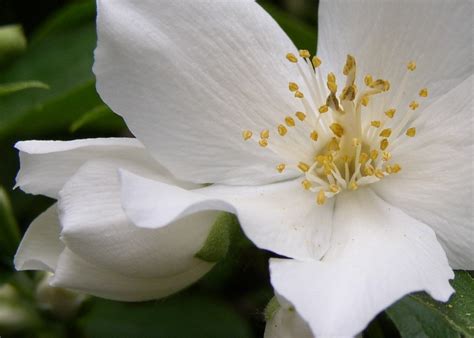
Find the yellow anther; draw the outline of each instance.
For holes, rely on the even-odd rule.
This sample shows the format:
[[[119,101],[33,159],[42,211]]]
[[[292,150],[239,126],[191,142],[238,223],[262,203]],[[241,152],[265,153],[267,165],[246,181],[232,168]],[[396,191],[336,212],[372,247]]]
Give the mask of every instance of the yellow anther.
[[[376,177],[380,179],[383,178],[384,178],[385,175],[384,174],[382,170],[380,169],[376,169],[374,173]]]
[[[368,86],[371,88],[382,91],[388,91],[390,88],[390,82],[386,80],[381,79],[377,79],[377,80],[373,82]]]
[[[299,87],[296,83],[292,82],[291,83],[290,81],[288,86],[290,91],[292,92],[296,92],[299,88]]]
[[[344,163],[349,163],[351,159],[348,155],[343,155],[341,158]]]
[[[323,164],[324,162],[325,160],[326,162],[326,156],[322,155],[317,155],[315,158],[315,159],[319,164]]]
[[[374,149],[370,151],[370,158],[375,161],[377,159],[378,155],[378,150]]]
[[[394,164],[392,167],[392,173],[398,173],[401,169],[400,165],[398,164]]]
[[[288,53],[286,56],[286,57],[289,61],[293,63],[297,63],[298,61],[297,57],[292,53]]]
[[[282,136],[286,135],[287,131],[287,129],[284,125],[280,124],[279,126],[278,124],[278,132],[280,136]]]
[[[386,150],[389,144],[388,139],[385,138],[381,140],[380,143],[380,148],[382,151]]]
[[[390,109],[386,111],[385,110],[385,115],[390,118],[393,118],[396,112],[396,109],[392,109],[394,108]]]
[[[410,137],[414,137],[416,134],[416,128],[414,127],[409,128],[406,132],[406,135]]]
[[[332,123],[330,126],[330,128],[335,135],[339,137],[342,137],[344,133],[344,128],[338,123]]]
[[[428,89],[426,88],[422,88],[419,92],[419,96],[422,97],[427,97],[428,95]]]
[[[389,128],[385,128],[387,129],[383,129],[378,136],[383,137],[387,138],[391,136],[392,130]]]
[[[310,166],[307,164],[303,162],[299,162],[298,166],[297,166],[301,171],[306,172],[309,170]]]
[[[355,99],[357,92],[357,87],[354,85],[349,85],[351,86],[346,86],[343,90],[340,97],[342,99],[340,100],[352,101]]]
[[[253,135],[252,131],[248,130],[245,130],[242,132],[242,136],[245,141],[249,140],[252,136]]]
[[[299,50],[299,53],[300,57],[305,58],[310,58],[311,55],[309,51],[307,50]]]
[[[317,196],[316,200],[318,205],[323,205],[325,203],[326,199],[325,192],[322,190],[320,190],[317,195]]]
[[[338,193],[340,191],[340,187],[339,186],[335,184],[331,184],[329,187],[329,190],[334,193]]]
[[[345,65],[343,69],[343,73],[346,77],[351,71],[355,71],[356,63],[354,56],[348,55],[347,56]]]
[[[361,103],[363,106],[367,106],[369,103],[369,96],[366,95],[361,98]]]
[[[361,164],[365,163],[369,159],[369,155],[368,154],[363,152],[363,153],[360,154],[359,161]]]
[[[376,120],[372,120],[374,121],[371,121],[371,126],[378,128],[381,126],[381,121]]]
[[[392,157],[391,153],[386,151],[383,151],[382,156],[383,161],[389,161]]]
[[[414,71],[416,68],[416,62],[412,61],[407,64],[407,69],[411,71]]]
[[[262,147],[267,147],[268,145],[268,139],[263,139],[263,138],[259,140],[259,145]]]
[[[352,141],[352,146],[356,147],[360,145],[360,140],[357,138],[353,138]]]
[[[392,167],[390,165],[386,165],[385,170],[385,171],[387,174],[391,174],[393,171],[392,172]]]
[[[302,182],[301,181],[302,185],[305,190],[309,190],[312,186],[312,183],[306,179],[305,178]]]
[[[412,101],[409,105],[409,106],[412,110],[416,110],[419,106],[419,103],[415,101]]]
[[[319,67],[320,66],[322,62],[321,59],[316,56],[315,55],[312,59],[312,63],[315,68]]]
[[[313,130],[310,134],[310,138],[314,141],[317,141],[318,139],[318,134],[317,132]]]
[[[288,116],[286,117],[285,118],[285,122],[288,127],[293,127],[295,126],[295,122],[293,118],[289,116]]]
[[[374,175],[374,169],[370,166],[366,166],[364,169],[364,175],[366,176],[370,176]]]
[[[335,93],[337,90],[336,78],[334,74],[335,73],[329,73],[327,77],[327,86],[331,93]]]
[[[339,151],[340,149],[339,143],[335,137],[333,137],[331,141],[328,144],[328,150],[331,151]]]
[[[327,105],[324,105],[320,106],[318,110],[321,114],[324,113],[328,112],[329,108]]]
[[[261,131],[260,136],[263,139],[268,139],[270,134],[270,133],[268,129],[265,129]]]
[[[349,189],[352,190],[357,190],[358,188],[358,186],[355,181],[352,181],[349,185]]]
[[[282,173],[284,170],[286,166],[284,163],[280,163],[282,164],[278,164],[276,167],[276,168],[279,173]]]
[[[296,98],[304,98],[304,94],[301,92],[297,90],[294,95]]]
[[[364,81],[365,85],[370,87],[372,85],[373,81],[373,79],[371,75],[369,74],[367,74],[364,79]]]
[[[295,113],[296,117],[301,121],[304,121],[306,117],[306,115],[302,112],[299,111]]]

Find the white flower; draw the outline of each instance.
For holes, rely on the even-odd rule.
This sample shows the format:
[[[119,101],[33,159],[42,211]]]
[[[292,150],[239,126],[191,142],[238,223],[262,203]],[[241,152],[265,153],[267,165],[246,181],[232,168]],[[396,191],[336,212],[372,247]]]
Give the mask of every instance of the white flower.
[[[144,200],[150,196],[142,196],[120,184],[121,180],[138,175],[184,189],[195,188],[194,184],[180,182],[175,179],[151,157],[137,140],[129,138],[111,138],[68,141],[33,141],[19,142],[16,146],[20,151],[21,169],[17,177],[17,186],[29,193],[46,195],[59,201],[32,222],[26,233],[15,257],[15,265],[18,270],[43,270],[55,273],[49,280],[52,286],[74,289],[90,294],[111,299],[130,301],[154,299],[166,296],[188,286],[209,271],[213,265],[194,257],[203,245],[215,220],[216,211],[206,212],[165,225],[149,223],[147,228],[140,227],[141,223],[147,220],[147,215],[136,215],[134,208],[123,211],[121,200],[130,198]]]

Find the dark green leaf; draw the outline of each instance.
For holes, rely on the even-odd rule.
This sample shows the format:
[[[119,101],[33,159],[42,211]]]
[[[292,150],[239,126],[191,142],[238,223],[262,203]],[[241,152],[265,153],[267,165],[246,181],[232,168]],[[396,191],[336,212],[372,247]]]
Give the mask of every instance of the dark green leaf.
[[[5,190],[0,186],[0,254],[5,255],[9,261],[13,256],[16,250],[19,243],[20,237],[18,226],[13,214],[9,198]]]
[[[468,272],[462,271],[457,271],[455,279],[452,284],[456,292],[447,304],[435,301],[425,293],[419,293],[407,296],[388,309],[387,313],[400,331],[402,337],[474,337],[474,281]]]
[[[42,82],[38,81],[22,81],[24,82],[19,82],[3,84],[0,84],[0,96],[2,96],[10,94],[27,89],[37,88],[38,89],[49,89],[48,85]]]
[[[21,25],[10,25],[6,26],[0,26],[0,64],[5,62],[17,55],[22,53],[26,48],[27,42],[22,29]]]
[[[75,121],[70,127],[70,131],[73,133],[82,128],[89,126],[93,128],[101,123],[101,121],[105,121],[105,124],[109,126],[112,130],[116,130],[125,129],[126,126],[122,118],[117,115],[110,110],[105,104],[102,104],[97,106],[86,112]]]

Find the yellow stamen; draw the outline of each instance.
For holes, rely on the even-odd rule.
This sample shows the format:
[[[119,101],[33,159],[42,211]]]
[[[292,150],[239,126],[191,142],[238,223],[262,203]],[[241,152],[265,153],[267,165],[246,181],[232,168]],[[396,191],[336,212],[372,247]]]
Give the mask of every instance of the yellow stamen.
[[[311,55],[309,51],[307,50],[299,50],[299,53],[300,57],[305,58],[310,58]]]
[[[380,133],[379,136],[382,137],[389,138],[392,132],[393,131],[389,128],[385,128],[387,129],[383,129]]]
[[[310,138],[314,141],[317,141],[318,139],[318,134],[317,132],[313,130],[310,134]]]
[[[316,200],[318,205],[323,205],[325,203],[326,199],[325,192],[322,190],[320,190],[317,195],[317,199]]]
[[[376,169],[374,173],[377,178],[380,178],[378,179],[384,178],[385,175],[384,174],[382,170],[378,169]]]
[[[371,126],[378,128],[381,126],[381,121],[375,120],[373,121],[371,121]]]
[[[327,86],[331,93],[336,93],[337,89],[336,78],[334,74],[335,73],[329,73],[327,77]]]
[[[295,122],[293,118],[289,116],[288,116],[286,117],[285,118],[285,122],[288,127],[293,127],[295,126]]]
[[[245,141],[249,140],[252,136],[253,135],[252,131],[248,130],[245,130],[242,132],[242,136]]]
[[[341,138],[344,133],[344,128],[338,123],[332,123],[330,126],[330,128],[335,135]]]
[[[347,55],[346,61],[345,65],[343,69],[343,74],[346,76],[348,76],[351,71],[355,70],[356,62],[354,57],[350,55]]]
[[[416,63],[413,61],[409,62],[407,65],[407,69],[411,71],[414,71],[416,68]]]
[[[392,173],[398,173],[401,169],[400,165],[398,164],[394,164],[392,167]]]
[[[301,182],[303,186],[304,189],[307,190],[308,190],[312,187],[312,183],[309,181],[305,179],[306,180],[304,180]]]
[[[374,175],[374,171],[375,172],[373,167],[368,165],[364,169],[364,173],[366,176],[370,176]]]
[[[316,56],[315,55],[312,59],[312,63],[315,68],[319,67],[320,66],[322,62],[321,59]]]
[[[416,134],[416,128],[414,127],[409,128],[406,132],[406,135],[410,137],[414,137]]]
[[[269,135],[269,130],[267,129],[265,129],[261,131],[260,136],[263,139],[268,139],[270,134]]]
[[[391,153],[386,151],[383,151],[382,156],[383,161],[389,161],[392,157]]]
[[[280,136],[282,136],[286,135],[287,131],[287,129],[284,125],[280,124],[279,126],[278,124],[278,132]]]
[[[288,53],[286,56],[286,57],[289,61],[293,63],[297,63],[298,61],[298,60],[294,54],[292,53]]]
[[[389,174],[391,174],[393,171],[392,166],[388,165],[386,165],[385,172]]]
[[[352,190],[357,190],[358,188],[358,186],[355,181],[352,181],[349,185],[349,189]]]
[[[409,106],[412,110],[416,110],[419,106],[418,102],[414,101],[412,101],[409,105]]]
[[[419,92],[419,96],[422,97],[427,97],[428,95],[428,89],[426,88],[422,88]]]
[[[296,117],[301,121],[304,121],[306,117],[306,115],[302,112],[299,111],[295,113]]]
[[[296,98],[304,98],[304,94],[301,92],[297,90],[294,95]]]
[[[380,148],[382,151],[386,150],[389,144],[388,139],[385,138],[381,140],[380,143]]]
[[[335,137],[334,136],[330,142],[329,142],[328,146],[328,150],[331,151],[339,151],[340,149],[339,143]]]
[[[385,115],[390,118],[393,118],[396,112],[396,109],[392,109],[394,108],[390,109],[386,111],[385,110]]]
[[[369,74],[367,74],[364,79],[364,84],[365,82],[366,86],[371,86],[373,82],[373,79],[371,75]]]
[[[369,96],[366,95],[362,97],[361,100],[361,104],[366,107],[369,103]]]
[[[378,150],[374,149],[372,151],[371,149],[370,155],[371,159],[375,161],[377,159],[378,155]]]
[[[324,105],[320,106],[318,110],[321,114],[324,113],[328,112],[329,108],[327,105]]]
[[[290,91],[293,92],[297,91],[299,88],[299,87],[296,83],[292,82],[291,83],[290,81],[288,86]]]
[[[359,158],[359,162],[362,164],[366,162],[367,162],[368,158],[369,160],[369,155],[366,153],[361,153]]]
[[[262,147],[267,147],[268,145],[268,139],[260,139],[259,141],[259,145]]]
[[[349,85],[351,86],[346,86],[343,90],[340,97],[342,99],[340,100],[353,101],[355,98],[357,93],[357,89],[355,85]]]
[[[301,171],[306,172],[309,170],[310,166],[307,164],[303,162],[299,162],[298,166],[297,166]]]
[[[284,163],[282,163],[278,165],[277,164],[276,168],[279,173],[282,173],[284,170],[286,166]]]

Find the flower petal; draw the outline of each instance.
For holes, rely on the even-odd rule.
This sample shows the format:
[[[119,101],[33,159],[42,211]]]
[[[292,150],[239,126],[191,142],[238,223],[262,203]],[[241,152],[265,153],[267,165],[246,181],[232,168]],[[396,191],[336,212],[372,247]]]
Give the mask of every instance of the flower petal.
[[[67,180],[75,173],[78,168],[88,160],[98,159],[106,157],[115,158],[126,158],[141,163],[143,167],[150,167],[162,174],[166,171],[162,167],[149,157],[143,147],[136,139],[130,138],[100,138],[98,139],[86,139],[70,141],[25,141],[16,143],[16,147],[20,152],[20,159],[21,167],[16,179],[18,188],[19,187],[26,192],[34,194],[42,194],[56,199],[59,191]]]
[[[474,169],[472,159],[474,138],[472,136],[472,90],[474,83],[474,76],[470,76],[467,80],[427,108],[427,117],[422,117],[415,121],[418,130],[416,138],[405,139],[393,149],[392,155],[403,168],[399,174],[390,176],[381,182],[373,185],[373,189],[385,200],[401,209],[408,214],[433,228],[446,251],[452,268],[474,270],[474,222],[473,193]]]
[[[20,244],[14,259],[15,268],[18,270],[41,270],[54,271],[56,267],[58,258],[64,248],[64,244],[59,240],[60,228],[57,212],[57,206],[54,204],[32,222],[25,234]]]
[[[122,172],[122,202],[127,215],[139,226],[150,228],[162,226],[186,216],[206,210],[221,210],[236,213],[247,236],[259,247],[273,251],[281,255],[302,259],[319,259],[326,252],[331,234],[333,206],[334,199],[330,199],[324,206],[317,206],[313,194],[302,189],[301,183],[297,180],[262,186],[239,187],[233,186],[212,186],[197,190],[189,191],[170,185]]]
[[[276,311],[271,319],[267,321],[264,334],[264,338],[287,338],[291,337],[306,338],[312,338],[314,337],[308,325],[296,311],[292,305],[283,299],[278,299],[282,304],[278,310]]]
[[[361,189],[355,192],[346,193],[337,198],[334,220],[334,231],[330,250],[321,261],[306,261],[272,259],[270,267],[272,283],[277,293],[292,303],[301,316],[308,322],[315,336],[353,336],[362,331],[375,315],[403,296],[411,292],[424,290],[437,300],[447,301],[453,291],[448,280],[454,277],[445,255],[432,230],[376,196],[370,189]]]
[[[235,184],[258,184],[287,178],[296,172],[277,173],[273,167],[281,161],[268,149],[263,149],[254,141],[243,142],[242,131],[248,129],[257,134],[263,129],[277,126],[286,114],[293,114],[301,104],[288,89],[289,80],[298,82],[300,76],[295,65],[284,58],[288,52],[296,52],[294,45],[272,18],[254,1],[211,2],[179,1],[156,2],[151,0],[134,3],[123,0],[111,1],[98,1],[98,46],[96,50],[94,70],[100,95],[114,111],[124,117],[129,127],[155,157],[179,178],[198,183],[223,182]]]
[[[139,301],[155,299],[165,297],[182,289],[188,286],[203,275],[208,272],[213,265],[203,261],[200,262],[191,268],[176,275],[151,278],[141,278],[137,276],[124,275],[90,263],[66,249],[61,255],[59,259],[56,271],[51,281],[51,285],[57,287],[61,287],[75,290],[96,296],[121,301]]]
[[[399,91],[405,98],[402,108],[406,109],[409,101],[417,98],[419,90],[424,87],[429,88],[431,98],[436,98],[455,86],[473,73],[474,58],[472,56],[473,37],[472,32],[473,3],[469,1],[455,2],[445,1],[415,2],[408,0],[375,2],[371,0],[349,1],[337,1],[325,0],[320,2],[319,13],[319,25],[318,50],[323,60],[328,62],[330,71],[341,71],[348,53],[354,55],[358,62],[358,71],[360,75],[371,74],[375,77],[388,79],[392,84],[390,92]],[[416,60],[417,66],[415,73],[407,72],[407,63]],[[401,89],[400,85],[406,73],[409,79]],[[395,103],[388,100],[386,110]]]
[[[215,221],[215,213],[211,212],[202,213],[192,218],[173,223],[162,229],[149,229],[137,228],[126,216],[121,206],[118,168],[125,168],[133,172],[141,173],[144,169],[132,159],[112,159],[91,161],[82,166],[59,193],[60,220],[63,227],[62,239],[73,252],[88,261],[120,274],[141,278],[152,278],[182,273],[200,263],[200,259],[194,258],[206,239],[208,231]],[[155,174],[154,178],[169,183],[171,182]],[[195,227],[192,231],[188,231],[191,225]]]

